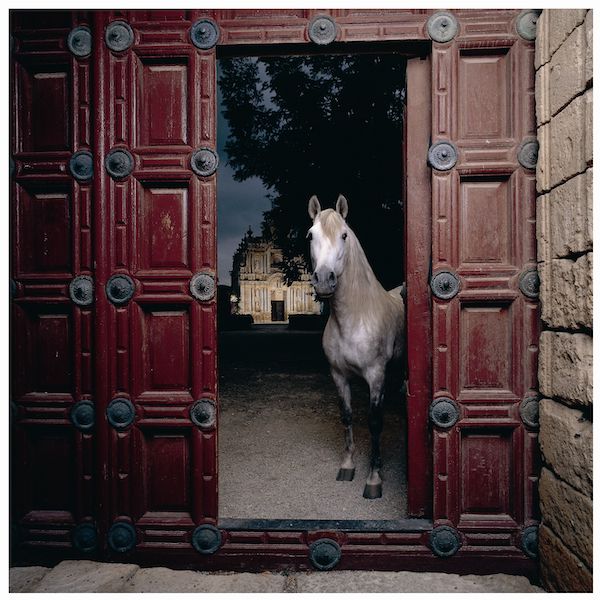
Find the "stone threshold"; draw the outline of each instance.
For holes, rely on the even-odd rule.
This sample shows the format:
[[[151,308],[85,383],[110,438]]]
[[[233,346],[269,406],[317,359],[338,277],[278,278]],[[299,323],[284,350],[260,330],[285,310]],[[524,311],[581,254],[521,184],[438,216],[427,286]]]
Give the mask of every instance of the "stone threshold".
[[[451,592],[456,593],[537,593],[545,591],[530,583],[526,577],[503,574],[483,575],[459,575],[440,573],[353,571],[309,572],[285,573],[281,572],[239,573],[207,572],[174,570],[162,567],[141,568],[137,565],[99,562],[84,560],[66,560],[51,568],[36,566],[11,568],[9,572],[9,592],[62,593],[108,592],[199,593],[369,593],[408,593],[412,592],[435,593]]]

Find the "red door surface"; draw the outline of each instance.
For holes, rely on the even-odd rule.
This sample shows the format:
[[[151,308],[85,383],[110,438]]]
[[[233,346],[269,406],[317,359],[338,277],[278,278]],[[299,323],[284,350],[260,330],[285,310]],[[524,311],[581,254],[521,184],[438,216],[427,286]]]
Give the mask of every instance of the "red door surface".
[[[189,25],[180,12],[148,13],[134,11],[129,14],[94,13],[96,123],[95,184],[99,233],[104,242],[98,245],[97,306],[104,319],[106,361],[103,365],[102,392],[107,406],[98,411],[106,442],[108,470],[108,547],[115,552],[189,544],[189,531],[201,523],[215,523],[217,515],[215,347],[215,177],[204,167],[215,145],[215,53],[201,53],[189,40]]]
[[[479,12],[456,16],[460,33],[452,43],[433,43],[432,54],[432,242],[433,406],[433,515],[436,525],[452,526],[452,536],[459,529],[461,543],[473,550],[489,546],[493,538],[497,553],[522,544],[529,552],[537,510],[537,383],[538,323],[535,218],[535,161],[537,157],[534,111],[534,43],[523,38],[523,15],[499,11],[490,13],[483,38],[471,39],[468,33],[483,26]],[[535,12],[528,17],[535,24]]]
[[[96,343],[96,315],[91,293],[95,276],[93,218],[94,202],[89,169],[92,144],[93,118],[90,60],[78,60],[65,50],[65,36],[80,17],[66,13],[23,13],[12,23],[11,131],[11,287],[12,305],[11,338],[12,369],[11,378],[11,476],[12,543],[26,552],[58,547],[70,554],[72,528],[85,523],[93,523],[99,513],[98,497],[105,458],[98,462],[97,441],[93,428],[93,409],[100,400],[95,384],[96,364],[100,358]],[[68,170],[69,161],[78,151],[81,163],[76,181]],[[74,302],[69,293],[71,284],[77,289]]]
[[[12,264],[11,497],[13,560],[53,562],[71,556],[182,566],[254,568],[319,565],[319,547],[340,555],[339,567],[533,572],[537,535],[537,354],[538,320],[535,242],[534,11],[341,10],[269,10],[13,12],[12,17],[12,180]],[[298,522],[237,524],[218,521],[215,285],[216,249],[216,58],[220,48],[254,50],[352,51],[353,43],[393,42],[407,57],[406,160],[406,252],[409,386],[408,397],[408,509],[412,519],[376,524]]]

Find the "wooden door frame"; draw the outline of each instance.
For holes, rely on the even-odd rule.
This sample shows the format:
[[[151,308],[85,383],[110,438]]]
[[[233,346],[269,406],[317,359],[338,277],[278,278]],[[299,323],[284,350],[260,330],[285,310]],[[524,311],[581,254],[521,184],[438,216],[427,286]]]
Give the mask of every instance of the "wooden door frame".
[[[432,446],[430,437],[428,412],[431,395],[432,320],[429,283],[431,256],[431,175],[429,166],[424,158],[427,154],[431,132],[431,59],[429,53],[426,57],[408,60],[406,79],[407,90],[405,162],[405,242],[404,255],[406,263],[407,307],[406,321],[407,327],[407,339],[406,344],[408,379],[407,402],[407,503],[409,517],[432,517]]]

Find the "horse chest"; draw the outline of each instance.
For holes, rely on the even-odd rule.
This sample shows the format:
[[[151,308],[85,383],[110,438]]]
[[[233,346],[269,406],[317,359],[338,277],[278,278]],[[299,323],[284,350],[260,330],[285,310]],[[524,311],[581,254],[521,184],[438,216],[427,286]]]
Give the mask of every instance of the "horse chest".
[[[364,327],[356,326],[343,330],[338,327],[328,327],[324,334],[323,343],[324,350],[330,363],[340,370],[349,370],[360,375],[364,370],[377,361],[380,353],[380,340]]]

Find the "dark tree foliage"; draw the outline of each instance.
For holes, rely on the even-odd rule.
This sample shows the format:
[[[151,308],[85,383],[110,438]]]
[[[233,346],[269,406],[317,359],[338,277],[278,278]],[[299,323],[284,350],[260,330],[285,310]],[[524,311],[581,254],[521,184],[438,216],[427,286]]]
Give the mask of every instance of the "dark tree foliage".
[[[402,283],[402,159],[405,62],[401,56],[388,55],[300,56],[220,59],[219,83],[223,97],[224,116],[228,119],[231,132],[225,147],[236,180],[242,181],[253,176],[259,177],[268,189],[273,209],[264,214],[263,235],[271,238],[282,249],[284,274],[288,283],[296,279],[303,263],[295,258],[302,255],[310,266],[306,233],[311,224],[306,209],[311,194],[318,196],[323,208],[334,206],[339,193],[343,193],[350,203],[348,221],[360,240],[375,272],[384,286],[390,288]]]

